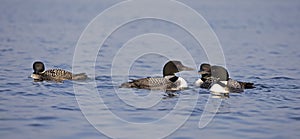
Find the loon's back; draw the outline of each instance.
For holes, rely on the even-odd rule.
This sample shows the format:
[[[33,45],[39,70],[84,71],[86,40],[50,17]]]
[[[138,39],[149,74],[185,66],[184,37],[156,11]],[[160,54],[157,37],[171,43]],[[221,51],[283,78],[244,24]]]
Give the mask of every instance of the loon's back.
[[[229,77],[228,81],[220,81],[212,82],[210,88],[209,86],[210,91],[215,92],[223,92],[240,93],[244,91],[244,89],[248,89],[255,88],[253,84],[254,83],[243,82],[237,81],[230,78]]]
[[[147,77],[149,78],[145,78],[134,80],[130,81],[132,82],[127,82],[122,84],[121,87],[132,88],[149,89],[156,89],[154,90],[161,89],[165,89],[170,88],[175,85],[172,84],[174,83],[169,80],[165,78],[157,77]]]
[[[72,78],[72,73],[61,69],[49,69],[51,70],[46,70],[43,74],[44,77],[47,78],[57,79],[66,80],[71,80]]]
[[[83,80],[87,79],[87,75],[84,73],[77,74],[73,74],[70,72],[65,70],[59,69],[49,69],[51,70],[47,70],[41,73],[35,74],[32,75],[33,78],[40,81],[55,81],[60,82],[64,80]]]

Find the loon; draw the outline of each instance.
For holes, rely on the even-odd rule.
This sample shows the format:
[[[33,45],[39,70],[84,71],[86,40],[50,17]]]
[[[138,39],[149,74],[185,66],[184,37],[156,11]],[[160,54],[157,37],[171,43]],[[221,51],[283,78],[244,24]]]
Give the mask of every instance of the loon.
[[[197,72],[203,76],[195,82],[195,86],[201,86],[199,87],[208,89],[212,92],[221,93],[227,93],[231,92],[234,93],[239,93],[244,91],[244,89],[250,89],[255,88],[254,84],[252,83],[246,82],[242,82],[234,80],[230,78],[229,77],[228,71],[223,67],[221,66],[211,66],[210,64],[204,63],[200,65],[200,70]]]
[[[181,77],[176,76],[175,73],[182,71],[190,71],[195,69],[188,67],[187,67],[183,65],[180,61],[169,61],[164,65],[163,72],[163,77],[149,77],[140,79],[132,80],[132,81],[121,84],[121,87],[130,88],[148,89],[161,90],[174,91],[181,90],[188,87],[188,85],[186,81]]]
[[[64,80],[83,80],[87,79],[87,75],[84,73],[76,74],[72,74],[71,72],[60,69],[50,69],[45,71],[45,67],[43,63],[39,61],[35,61],[37,62],[34,62],[33,67],[34,72],[33,73],[30,77],[34,79],[34,81],[50,81],[61,82]]]

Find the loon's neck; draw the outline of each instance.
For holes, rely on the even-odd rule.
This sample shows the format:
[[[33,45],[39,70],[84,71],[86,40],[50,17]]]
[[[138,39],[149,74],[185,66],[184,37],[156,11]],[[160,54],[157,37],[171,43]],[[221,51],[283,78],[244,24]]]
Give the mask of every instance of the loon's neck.
[[[175,76],[175,74],[174,73],[170,74],[172,73],[166,74],[164,72],[163,77],[169,76],[172,77],[170,76]]]
[[[168,79],[172,82],[175,82],[180,78],[174,75],[174,76]]]

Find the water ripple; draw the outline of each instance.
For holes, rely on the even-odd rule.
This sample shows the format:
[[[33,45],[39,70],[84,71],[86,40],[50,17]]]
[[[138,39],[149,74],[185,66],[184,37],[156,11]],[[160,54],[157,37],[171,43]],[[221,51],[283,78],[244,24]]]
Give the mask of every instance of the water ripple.
[[[75,107],[68,107],[56,106],[52,106],[50,107],[56,109],[61,110],[74,111],[80,111],[80,109]]]
[[[275,80],[297,80],[295,79],[290,77],[280,76],[276,76],[278,77],[273,77],[270,79]]]
[[[300,116],[296,117],[288,117],[293,120],[300,121]]]
[[[45,124],[35,123],[31,123],[33,124],[28,124],[28,126],[37,127],[42,127],[47,126]]]
[[[38,117],[32,118],[35,120],[55,120],[60,119],[58,117],[48,116],[40,116],[42,117]]]
[[[5,84],[8,86],[17,86],[22,85],[20,83],[16,83],[10,82]]]
[[[9,92],[13,90],[9,89],[0,89],[0,93],[3,92]]]

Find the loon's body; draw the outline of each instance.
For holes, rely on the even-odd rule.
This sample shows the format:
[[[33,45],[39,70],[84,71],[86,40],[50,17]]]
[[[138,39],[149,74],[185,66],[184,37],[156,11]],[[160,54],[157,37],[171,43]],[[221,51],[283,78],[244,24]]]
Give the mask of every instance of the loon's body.
[[[50,69],[45,71],[45,67],[43,63],[38,61],[33,64],[33,69],[34,71],[32,75],[30,76],[36,81],[50,81],[61,82],[64,80],[83,80],[87,79],[87,75],[84,73],[76,74],[72,74],[71,72],[60,69]]]
[[[211,92],[224,93],[234,92],[235,93],[239,93],[244,91],[244,89],[248,89],[255,88],[253,83],[246,82],[242,82],[234,80],[230,78],[229,77],[228,71],[223,67],[221,66],[213,66],[203,63],[205,64],[201,64],[199,72],[202,76],[202,77],[195,82],[196,85],[202,87],[200,88],[205,88],[210,90]]]
[[[121,87],[132,88],[148,89],[163,90],[171,90],[175,91],[176,90],[180,90],[188,87],[187,83],[183,78],[179,77],[178,77],[174,74],[181,71],[187,71],[192,70],[194,69],[185,66],[179,61],[170,61],[166,63],[163,69],[163,77],[150,77],[139,79],[134,80],[122,84]]]

